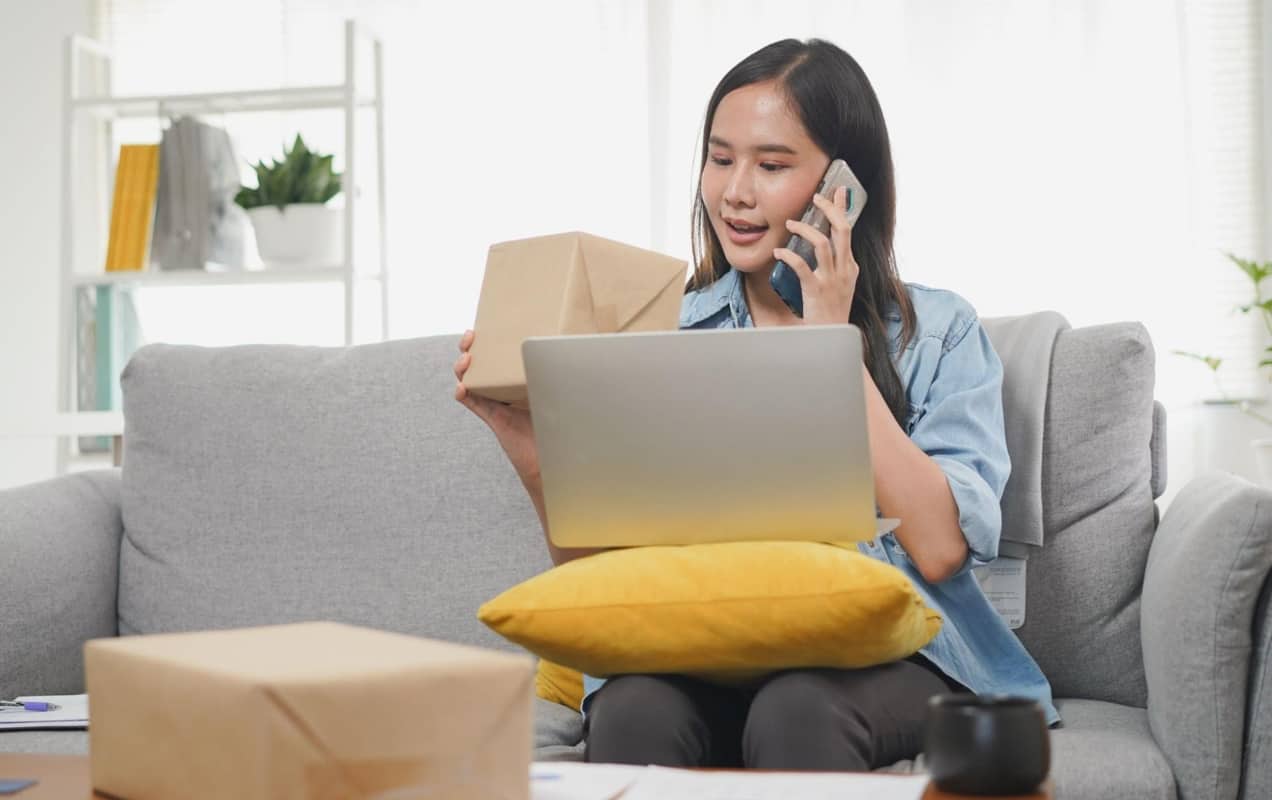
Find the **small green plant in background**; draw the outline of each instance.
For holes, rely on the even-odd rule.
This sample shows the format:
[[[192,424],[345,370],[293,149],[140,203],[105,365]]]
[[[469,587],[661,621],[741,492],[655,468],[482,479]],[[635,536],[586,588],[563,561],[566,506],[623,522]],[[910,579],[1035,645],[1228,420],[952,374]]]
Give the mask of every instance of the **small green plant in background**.
[[[285,148],[282,162],[275,160],[268,167],[263,160],[254,165],[258,186],[254,188],[243,186],[236,195],[235,202],[245,209],[273,205],[283,212],[285,205],[305,203],[324,204],[341,191],[341,174],[332,171],[333,156],[320,154],[308,149],[299,133],[291,148]]]
[[[1253,301],[1238,308],[1241,313],[1257,313],[1262,321],[1266,330],[1272,336],[1272,298],[1263,298],[1261,284],[1264,279],[1272,275],[1272,261],[1261,263],[1240,258],[1230,253],[1225,253],[1226,257],[1242,270],[1252,283],[1253,293]],[[1221,398],[1226,401],[1232,402],[1220,383],[1218,371],[1222,363],[1222,358],[1184,351],[1174,350],[1175,354],[1204,363],[1212,373]],[[1259,413],[1252,408],[1249,400],[1241,399],[1236,404],[1242,412],[1267,424],[1272,425],[1272,418]],[[1272,345],[1265,348],[1263,355],[1257,366],[1260,369],[1272,366]]]

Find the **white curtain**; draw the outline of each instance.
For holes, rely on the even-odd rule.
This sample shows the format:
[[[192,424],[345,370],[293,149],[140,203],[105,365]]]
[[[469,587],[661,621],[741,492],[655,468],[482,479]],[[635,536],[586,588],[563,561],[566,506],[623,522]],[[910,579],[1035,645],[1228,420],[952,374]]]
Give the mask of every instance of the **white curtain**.
[[[342,18],[355,15],[383,36],[386,62],[391,335],[399,337],[459,331],[472,323],[487,246],[502,239],[578,228],[679,255],[689,256],[689,214],[701,121],[709,91],[730,66],[761,45],[785,36],[827,38],[854,54],[876,87],[891,133],[898,183],[898,258],[904,279],[957,290],[987,316],[1056,308],[1078,326],[1134,318],[1148,325],[1158,353],[1158,397],[1181,412],[1212,391],[1205,369],[1169,353],[1176,348],[1227,356],[1227,390],[1261,396],[1265,384],[1251,368],[1263,343],[1253,318],[1232,313],[1248,288],[1222,251],[1266,260],[1268,204],[1263,194],[1267,131],[1261,132],[1262,0],[946,0],[689,0],[425,3],[396,0],[239,0],[214,4],[183,0],[101,0],[103,33],[116,50],[115,90],[142,93],[339,82]],[[234,119],[244,158],[267,157],[304,119],[307,138],[336,151],[340,131],[333,121],[281,115],[266,120]]]

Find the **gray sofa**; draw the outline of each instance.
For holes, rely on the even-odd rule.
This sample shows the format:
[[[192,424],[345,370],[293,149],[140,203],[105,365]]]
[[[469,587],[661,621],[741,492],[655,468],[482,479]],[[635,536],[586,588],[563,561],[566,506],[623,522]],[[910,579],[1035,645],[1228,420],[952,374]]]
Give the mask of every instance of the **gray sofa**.
[[[456,337],[436,337],[345,348],[262,346],[215,349],[153,345],[139,351],[124,371],[125,454],[122,470],[92,471],[0,492],[0,695],[82,692],[81,643],[92,637],[228,627],[322,618],[499,648],[508,646],[475,621],[478,604],[550,565],[531,504],[486,428],[452,399]],[[1128,323],[1066,330],[1053,341],[1040,460],[1045,543],[1029,552],[1026,623],[1017,632],[1051,679],[1065,723],[1053,732],[1053,776],[1058,798],[1272,798],[1272,642],[1266,579],[1272,559],[1272,494],[1224,473],[1201,476],[1180,492],[1159,526],[1155,500],[1164,487],[1162,416],[1153,412],[1153,348],[1142,325]],[[575,711],[536,701],[536,758],[578,758],[581,723]],[[71,732],[0,732],[0,751],[84,752],[86,734]],[[1045,360],[1008,364],[1008,377],[1048,368]],[[987,319],[991,337],[1012,329]]]

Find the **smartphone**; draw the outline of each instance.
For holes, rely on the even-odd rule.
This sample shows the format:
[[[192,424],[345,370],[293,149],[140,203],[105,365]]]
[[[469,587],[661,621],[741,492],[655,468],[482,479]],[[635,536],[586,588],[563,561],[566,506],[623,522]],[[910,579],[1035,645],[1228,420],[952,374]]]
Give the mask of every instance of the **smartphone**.
[[[849,221],[854,223],[864,209],[868,196],[861,183],[843,159],[835,159],[830,164],[818,187],[816,193],[833,202],[835,192],[840,187],[847,187],[846,208]],[[785,303],[798,317],[803,317],[802,290],[797,273],[780,259],[770,275],[770,284]],[[802,256],[813,271],[818,267],[812,244],[799,235],[792,235],[785,247]],[[815,227],[825,235],[829,235],[830,223],[826,216],[810,201],[801,218],[802,221]]]

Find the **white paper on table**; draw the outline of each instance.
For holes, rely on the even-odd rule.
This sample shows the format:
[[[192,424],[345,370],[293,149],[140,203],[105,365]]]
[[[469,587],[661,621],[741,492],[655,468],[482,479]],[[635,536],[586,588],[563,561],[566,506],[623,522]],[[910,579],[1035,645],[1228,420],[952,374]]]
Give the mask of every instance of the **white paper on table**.
[[[792,800],[906,800],[920,800],[929,781],[927,774],[909,775],[864,773],[778,772],[726,771],[709,772],[657,767],[648,767],[639,773],[637,779],[622,796],[622,800]]]
[[[640,766],[568,762],[534,762],[531,766],[531,800],[613,800],[623,795],[625,791],[647,767]]]
[[[26,696],[13,698],[20,701],[47,701],[59,706],[57,710],[43,712],[6,710],[0,712],[0,731],[9,730],[44,729],[83,729],[88,727],[89,716],[87,694],[72,695]]]

